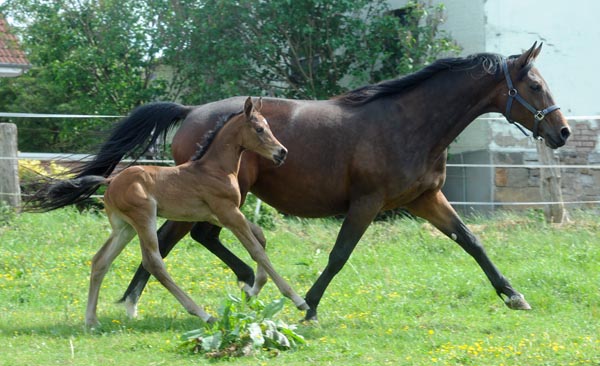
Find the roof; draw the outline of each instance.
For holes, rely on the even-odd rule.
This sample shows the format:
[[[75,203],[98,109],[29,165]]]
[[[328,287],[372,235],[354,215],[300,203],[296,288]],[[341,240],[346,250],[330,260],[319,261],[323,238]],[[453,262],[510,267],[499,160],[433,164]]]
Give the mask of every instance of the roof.
[[[21,74],[24,70],[29,69],[31,65],[24,52],[20,49],[17,38],[9,32],[9,28],[8,24],[0,14],[0,76],[16,76]],[[17,75],[11,75],[15,73],[16,71]]]

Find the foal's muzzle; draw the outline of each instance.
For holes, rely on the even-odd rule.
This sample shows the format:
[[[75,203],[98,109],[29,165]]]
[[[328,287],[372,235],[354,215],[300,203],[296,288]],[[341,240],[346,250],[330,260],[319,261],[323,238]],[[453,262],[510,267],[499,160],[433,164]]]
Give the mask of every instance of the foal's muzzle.
[[[286,148],[285,147],[281,147],[274,155],[273,153],[273,159],[275,162],[277,166],[281,166],[284,162],[286,158],[288,152]]]

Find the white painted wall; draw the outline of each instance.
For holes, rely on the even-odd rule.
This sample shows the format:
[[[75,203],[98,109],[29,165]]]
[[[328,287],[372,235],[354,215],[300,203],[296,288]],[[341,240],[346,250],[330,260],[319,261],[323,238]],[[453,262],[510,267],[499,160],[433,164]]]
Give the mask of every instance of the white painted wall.
[[[577,116],[600,115],[600,73],[597,69],[600,57],[600,22],[597,17],[600,12],[600,1],[596,0],[459,0],[431,0],[432,4],[445,4],[447,19],[443,27],[458,43],[463,49],[462,55],[483,52],[491,52],[506,55],[516,54],[530,47],[536,41],[545,43],[536,65],[547,82],[558,104],[566,116]],[[453,146],[456,152],[479,150],[490,147],[491,127],[477,120],[462,134]],[[405,6],[407,0],[389,0],[392,8]]]
[[[486,51],[501,53],[515,53],[529,47],[535,41],[544,41],[544,47],[536,65],[548,83],[557,102],[566,116],[583,115],[600,115],[600,78],[598,70],[600,51],[599,43],[600,35],[600,23],[597,16],[600,12],[600,0],[532,0],[528,1],[516,0],[488,0],[483,7],[487,17],[485,32]],[[455,0],[445,0],[451,3]]]

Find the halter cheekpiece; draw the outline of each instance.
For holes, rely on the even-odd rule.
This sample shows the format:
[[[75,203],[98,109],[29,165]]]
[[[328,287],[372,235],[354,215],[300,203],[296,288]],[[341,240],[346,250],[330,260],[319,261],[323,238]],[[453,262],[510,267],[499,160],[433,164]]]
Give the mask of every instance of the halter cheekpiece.
[[[508,88],[508,96],[505,116],[508,121],[516,126],[527,136],[529,136],[525,130],[515,121],[510,118],[512,105],[514,100],[518,101],[522,105],[532,113],[534,117],[533,138],[539,138],[539,124],[548,114],[560,108],[558,105],[553,105],[541,110],[537,110],[530,104],[521,97],[511,80],[506,59],[502,58],[502,67]]]

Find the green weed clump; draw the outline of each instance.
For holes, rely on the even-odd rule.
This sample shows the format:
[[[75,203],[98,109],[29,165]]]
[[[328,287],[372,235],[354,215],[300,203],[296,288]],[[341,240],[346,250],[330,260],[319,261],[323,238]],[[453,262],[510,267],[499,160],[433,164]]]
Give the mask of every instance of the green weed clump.
[[[273,317],[283,309],[284,299],[276,300],[266,305],[261,301],[255,298],[248,299],[244,296],[238,298],[230,295],[228,299],[219,311],[219,320],[215,323],[187,332],[183,336],[182,348],[189,348],[196,353],[202,353],[208,358],[227,358],[253,355],[259,352],[266,352],[270,355],[277,355],[280,351],[294,349],[305,343],[304,337],[295,332],[296,327],[285,323],[281,320],[274,320]]]

